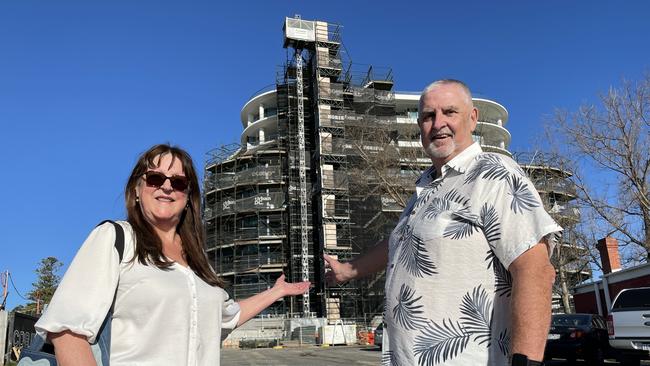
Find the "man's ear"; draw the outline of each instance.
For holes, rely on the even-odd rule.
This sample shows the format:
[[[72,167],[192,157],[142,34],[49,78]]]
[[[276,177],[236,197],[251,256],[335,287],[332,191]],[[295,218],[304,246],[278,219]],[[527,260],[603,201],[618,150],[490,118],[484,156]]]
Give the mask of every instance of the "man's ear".
[[[475,131],[477,125],[478,117],[479,112],[477,108],[473,107],[470,113],[470,117],[471,131],[474,132],[474,129]]]

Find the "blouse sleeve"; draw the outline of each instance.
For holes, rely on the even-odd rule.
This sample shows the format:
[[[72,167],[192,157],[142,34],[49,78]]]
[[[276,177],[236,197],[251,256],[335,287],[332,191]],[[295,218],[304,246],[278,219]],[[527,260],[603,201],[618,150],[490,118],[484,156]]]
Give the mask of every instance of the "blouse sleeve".
[[[86,337],[90,343],[94,342],[100,328],[112,304],[117,287],[120,269],[120,262],[118,253],[115,247],[115,229],[111,223],[105,223],[92,231],[75,256],[57,289],[47,309],[35,325],[37,333],[45,337],[48,332],[57,333],[67,330]]]
[[[226,299],[222,305],[222,311],[221,334],[221,342],[234,330],[238,323],[240,316],[240,312],[241,312],[239,304],[232,299],[228,299],[228,294],[222,290],[224,294],[224,298]]]
[[[486,225],[485,232],[491,248],[496,256],[507,270],[515,259],[545,238],[551,254],[563,229],[550,217],[546,211],[539,195],[532,182],[514,167],[508,166],[510,173],[502,179],[495,182],[486,205],[482,207],[481,216]]]

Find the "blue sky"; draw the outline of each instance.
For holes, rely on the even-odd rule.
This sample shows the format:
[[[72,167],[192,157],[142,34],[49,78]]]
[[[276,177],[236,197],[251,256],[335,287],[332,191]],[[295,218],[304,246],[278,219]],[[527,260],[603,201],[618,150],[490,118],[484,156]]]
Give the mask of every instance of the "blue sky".
[[[0,188],[4,199],[0,215],[0,271],[10,270],[19,291],[24,295],[35,279],[34,271],[41,258],[54,255],[67,265],[93,226],[104,219],[124,217],[122,189],[137,156],[152,144],[168,141],[188,149],[201,170],[208,151],[221,144],[238,141],[241,130],[239,110],[255,91],[275,82],[275,71],[287,56],[281,45],[283,17],[301,13],[303,19],[319,19],[343,25],[343,41],[354,63],[393,67],[397,91],[417,91],[433,80],[448,76],[466,81],[474,91],[499,101],[510,111],[511,151],[530,151],[542,132],[541,122],[557,108],[575,109],[579,104],[595,102],[598,94],[623,78],[638,79],[650,68],[647,18],[650,2],[552,1],[451,2],[379,1],[346,1],[310,2],[288,1],[230,2],[205,1],[61,1],[5,0],[0,3],[0,154],[2,161]],[[11,287],[8,308],[24,302]]]

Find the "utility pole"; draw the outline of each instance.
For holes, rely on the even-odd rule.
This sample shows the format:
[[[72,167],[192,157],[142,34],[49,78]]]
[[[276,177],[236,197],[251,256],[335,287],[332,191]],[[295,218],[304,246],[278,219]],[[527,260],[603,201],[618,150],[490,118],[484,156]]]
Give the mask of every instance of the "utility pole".
[[[9,272],[8,270],[0,274],[0,283],[2,287],[2,293],[3,293],[2,297],[2,301],[0,304],[0,310],[4,310],[6,305],[6,301],[8,294],[8,282]]]

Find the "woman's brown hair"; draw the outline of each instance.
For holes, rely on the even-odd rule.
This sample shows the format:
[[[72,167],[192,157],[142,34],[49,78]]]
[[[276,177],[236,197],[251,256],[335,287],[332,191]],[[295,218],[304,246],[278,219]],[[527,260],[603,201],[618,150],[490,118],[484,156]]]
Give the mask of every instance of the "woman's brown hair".
[[[146,221],[136,200],[136,187],[144,173],[151,169],[157,168],[163,155],[172,154],[172,163],[178,158],[182,164],[184,173],[189,183],[187,195],[188,199],[188,206],[182,215],[176,229],[181,239],[185,259],[192,270],[209,285],[223,287],[224,283],[214,272],[210,266],[203,248],[205,235],[204,228],[201,218],[201,198],[197,175],[190,155],[181,148],[164,144],[160,144],[152,147],[142,154],[134,167],[125,187],[125,200],[127,212],[127,219],[132,227],[135,234],[135,255],[132,261],[137,257],[138,261],[144,265],[153,264],[162,269],[168,269],[173,263],[163,256],[162,242],[151,225]]]

